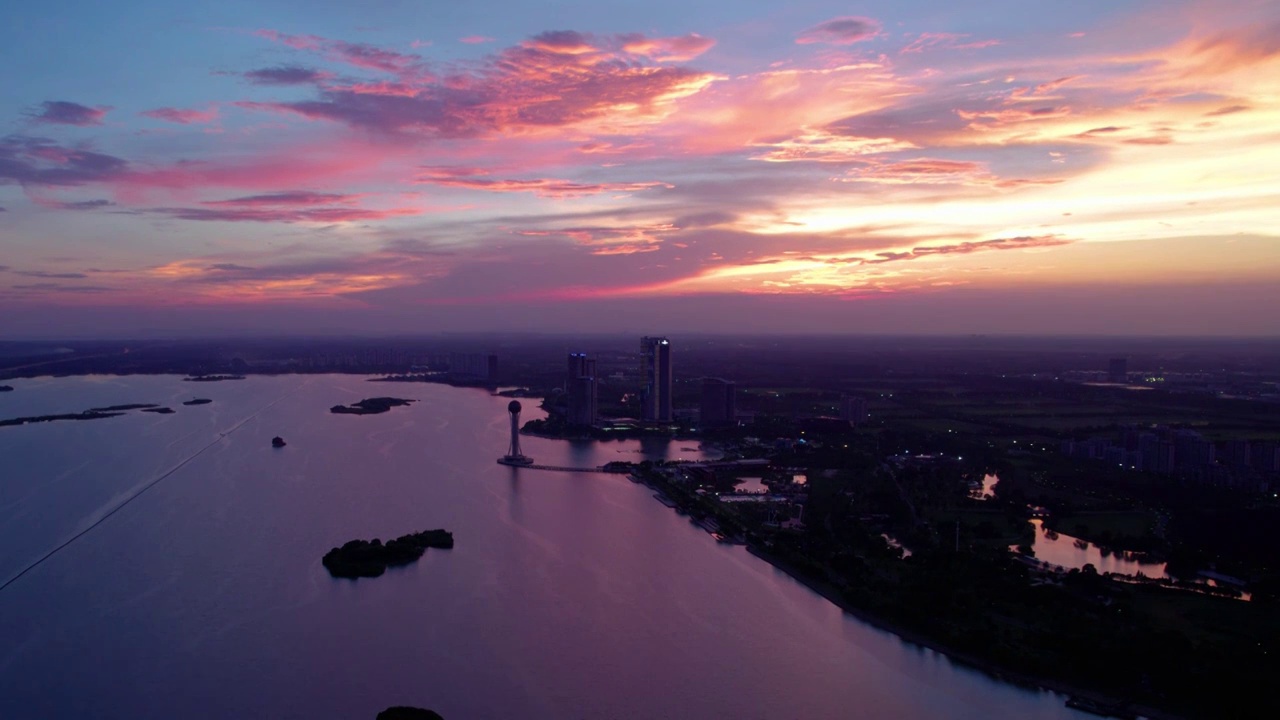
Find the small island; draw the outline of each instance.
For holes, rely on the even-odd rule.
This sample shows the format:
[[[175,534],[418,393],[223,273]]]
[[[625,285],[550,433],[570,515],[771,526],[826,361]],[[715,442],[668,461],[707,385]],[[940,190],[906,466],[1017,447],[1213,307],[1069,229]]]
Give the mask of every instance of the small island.
[[[375,720],[443,720],[442,716],[435,712],[430,710],[408,706],[394,706],[378,713]]]
[[[87,411],[82,413],[72,414],[60,414],[22,417],[0,420],[0,426],[15,426],[33,423],[50,422],[65,420],[88,420],[115,417],[125,414],[121,412],[109,412]]]
[[[11,386],[5,385],[0,385],[0,392],[11,392],[15,389]]]
[[[184,378],[184,381],[191,382],[213,382],[235,380],[242,380],[246,377],[242,375],[197,375]]]
[[[90,409],[85,412],[94,413],[121,412],[138,409],[150,409],[160,407],[156,404],[146,403],[136,403],[132,404],[127,404],[115,405]]]
[[[172,414],[175,412],[173,409],[166,407],[152,407],[150,408],[144,408],[140,411],[144,412],[160,414]]]
[[[334,577],[355,578],[381,576],[387,567],[409,564],[420,558],[428,548],[451,549],[454,544],[452,533],[442,529],[436,529],[402,536],[383,544],[376,538],[371,541],[351,540],[339,548],[335,547],[323,556],[322,563]]]
[[[275,436],[271,442],[273,448],[280,448],[285,447],[286,443],[284,439],[279,436]]]
[[[388,412],[393,407],[406,406],[417,400],[388,397],[376,397],[362,400],[349,406],[337,405],[330,408],[330,412],[336,414],[354,414],[358,415],[377,414]]]
[[[194,406],[208,404],[212,402],[212,400],[207,398],[197,398],[181,403],[186,406]]]

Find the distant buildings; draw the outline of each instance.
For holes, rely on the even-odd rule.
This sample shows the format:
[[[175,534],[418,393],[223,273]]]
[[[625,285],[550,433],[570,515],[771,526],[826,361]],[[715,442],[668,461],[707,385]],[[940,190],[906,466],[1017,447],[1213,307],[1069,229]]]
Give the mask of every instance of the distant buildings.
[[[1127,358],[1111,358],[1108,365],[1108,381],[1114,383],[1123,383],[1127,382],[1128,373],[1127,372]]]
[[[858,396],[846,396],[841,400],[840,413],[840,419],[854,424],[859,424],[866,420],[867,416],[866,403],[865,398]]]
[[[1280,474],[1280,445],[1272,441],[1229,440],[1216,444],[1195,431],[1157,426],[1148,428],[1128,428],[1117,443],[1113,437],[1097,436],[1081,440],[1065,440],[1061,446],[1061,452],[1073,458],[1097,460],[1139,471],[1190,478],[1197,481],[1265,492],[1275,484]]]
[[[721,426],[734,423],[736,415],[735,383],[719,378],[704,378],[702,382],[701,401],[701,423],[707,427]]]
[[[672,380],[671,347],[669,340],[664,337],[646,337],[641,338],[642,376],[644,380],[644,386],[641,393],[641,420],[656,422],[671,422],[673,418],[672,401]]]
[[[597,422],[597,394],[596,361],[583,353],[569,353],[565,386],[567,401],[566,419],[568,424],[578,426],[591,426]]]
[[[474,353],[451,353],[449,357],[449,375],[451,380],[458,382],[482,383],[491,384],[496,382],[498,371],[498,358],[496,354]]]

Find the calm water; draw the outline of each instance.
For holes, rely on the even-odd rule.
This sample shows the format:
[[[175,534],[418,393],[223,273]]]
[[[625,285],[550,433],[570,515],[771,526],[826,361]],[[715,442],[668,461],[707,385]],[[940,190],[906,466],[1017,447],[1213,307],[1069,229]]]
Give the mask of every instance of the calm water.
[[[296,376],[204,384],[185,383],[174,377],[100,377],[6,381],[17,390],[0,396],[0,417],[65,412],[132,401],[170,404],[177,413],[0,428],[0,583],[99,519],[148,482],[172,474],[0,593],[0,717],[10,720],[65,718],[370,718],[389,704],[433,707],[447,718],[1066,718],[1062,697],[1006,686],[855,620],[741,548],[717,543],[624,477],[517,470],[493,463],[506,446],[505,400],[477,391],[430,385],[374,384],[353,376]],[[325,550],[350,538],[394,535],[434,527],[452,529],[458,545],[372,580],[333,580],[318,562]],[[595,465],[610,459],[699,456],[687,443],[573,444],[525,437],[525,451],[549,465]],[[422,402],[377,416],[331,415],[327,407],[376,395],[415,397]],[[213,398],[211,405],[184,407],[179,403],[194,396]],[[281,451],[268,446],[277,433],[289,442]]]
[[[1116,573],[1124,575],[1137,576],[1139,573],[1149,578],[1168,578],[1166,571],[1166,564],[1162,562],[1140,562],[1136,560],[1126,559],[1121,555],[1110,553],[1104,555],[1098,547],[1090,543],[1084,543],[1084,548],[1076,544],[1077,538],[1069,535],[1058,533],[1055,538],[1050,536],[1039,519],[1029,521],[1036,527],[1035,539],[1033,546],[1034,557],[1038,560],[1069,569],[1080,569],[1086,564],[1092,564],[1099,573]]]

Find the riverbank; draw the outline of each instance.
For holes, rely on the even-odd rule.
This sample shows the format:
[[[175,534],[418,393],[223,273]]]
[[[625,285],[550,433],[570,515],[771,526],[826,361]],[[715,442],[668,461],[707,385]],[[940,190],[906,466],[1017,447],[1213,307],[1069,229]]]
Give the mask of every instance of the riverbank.
[[[1155,720],[1185,720],[1184,716],[1173,714],[1154,708],[1130,704],[1122,699],[1053,679],[1023,674],[976,655],[958,651],[902,624],[888,621],[849,602],[835,586],[822,579],[814,577],[786,559],[757,542],[748,542],[746,551],[768,563],[838,607],[844,612],[871,626],[892,634],[906,642],[944,654],[952,661],[983,673],[997,680],[1031,690],[1046,690],[1062,696],[1065,703],[1073,698],[1083,698],[1101,706],[1122,707],[1139,716]]]
[[[745,533],[748,552],[767,562],[862,622],[895,635],[904,641],[942,653],[954,662],[977,670],[997,680],[1028,689],[1047,690],[1061,696],[1064,703],[1071,701],[1081,707],[1088,707],[1113,717],[1145,717],[1154,720],[1180,720],[1184,716],[1133,703],[1120,697],[1050,677],[1017,671],[1007,664],[970,651],[960,650],[935,636],[898,621],[894,621],[855,603],[843,593],[838,586],[815,572],[803,555],[791,557],[769,546],[753,530]],[[655,474],[641,474],[637,477],[670,500],[663,503],[681,512],[718,517],[722,523],[740,525],[741,521],[724,515],[724,509],[706,504],[705,497],[691,494],[685,489]]]

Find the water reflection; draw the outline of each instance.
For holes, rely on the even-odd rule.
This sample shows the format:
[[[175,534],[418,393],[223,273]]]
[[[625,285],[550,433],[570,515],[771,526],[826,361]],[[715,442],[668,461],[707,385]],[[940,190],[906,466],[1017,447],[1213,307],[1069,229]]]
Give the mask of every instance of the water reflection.
[[[994,499],[995,493],[994,488],[999,479],[997,475],[989,473],[984,475],[980,485],[974,481],[971,485],[969,497],[976,500],[986,501]]]
[[[1115,573],[1128,576],[1167,579],[1166,563],[1140,560],[1138,555],[1124,552],[1114,553],[1072,536],[1056,532],[1043,526],[1042,520],[1034,519],[1030,521],[1036,528],[1036,537],[1032,547],[1036,559],[1068,569],[1080,569],[1089,563],[1100,573]]]

